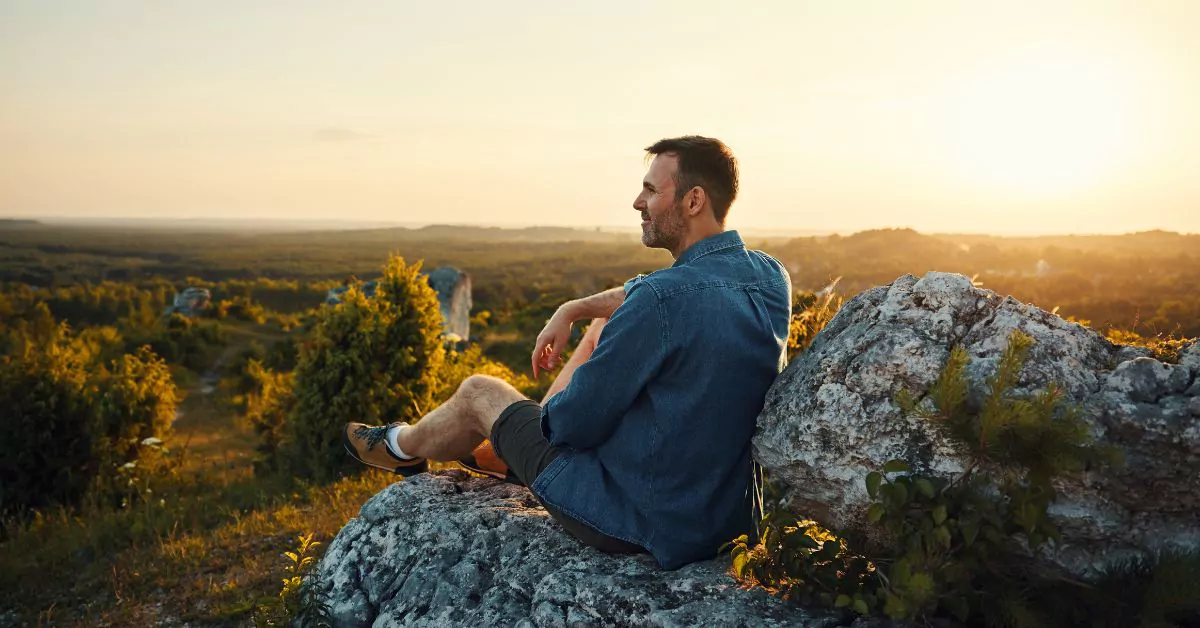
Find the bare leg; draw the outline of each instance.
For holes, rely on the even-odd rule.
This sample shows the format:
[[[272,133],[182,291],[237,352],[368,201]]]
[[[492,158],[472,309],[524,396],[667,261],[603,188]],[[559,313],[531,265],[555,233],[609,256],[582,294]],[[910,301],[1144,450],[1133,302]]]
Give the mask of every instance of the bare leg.
[[[401,431],[397,441],[405,454],[441,461],[452,461],[469,454],[485,439],[490,435],[492,425],[504,409],[513,403],[527,398],[506,382],[498,378],[484,375],[472,375],[462,382],[457,390],[449,400],[425,416],[411,428]]]
[[[548,390],[542,402],[543,405],[553,396],[565,388],[570,381],[576,369],[590,358],[596,348],[601,332],[608,320],[603,318],[593,319],[575,351],[565,365]]]

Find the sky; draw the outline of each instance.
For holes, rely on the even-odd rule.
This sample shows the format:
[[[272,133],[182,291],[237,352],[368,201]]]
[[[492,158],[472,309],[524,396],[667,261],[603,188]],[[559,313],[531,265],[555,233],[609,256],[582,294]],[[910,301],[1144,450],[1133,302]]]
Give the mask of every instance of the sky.
[[[633,201],[645,170],[643,148],[661,138],[696,133],[723,139],[739,158],[742,190],[728,218],[732,229],[846,231],[905,226],[928,232],[1023,233],[1117,233],[1155,229],[1200,233],[1200,2],[1192,0],[883,1],[767,2],[506,2],[106,1],[4,0],[0,2],[0,216],[328,220],[515,225],[638,227]]]

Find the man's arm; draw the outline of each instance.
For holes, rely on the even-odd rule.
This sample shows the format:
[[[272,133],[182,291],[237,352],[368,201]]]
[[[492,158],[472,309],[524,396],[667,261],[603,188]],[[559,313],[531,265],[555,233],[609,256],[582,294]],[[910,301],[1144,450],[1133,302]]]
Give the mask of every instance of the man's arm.
[[[543,407],[542,424],[543,433],[551,444],[583,451],[594,448],[608,440],[628,411],[662,367],[667,357],[665,324],[661,307],[651,288],[634,286],[630,291],[626,303],[615,312],[603,330],[603,338],[590,358],[578,367],[566,388],[549,399]]]
[[[616,309],[625,301],[625,286],[619,286],[590,296],[566,302],[558,308],[537,338],[532,356],[533,377],[537,378],[539,370],[549,370],[555,367],[568,341],[573,323],[580,320],[588,320],[596,318],[611,318]]]

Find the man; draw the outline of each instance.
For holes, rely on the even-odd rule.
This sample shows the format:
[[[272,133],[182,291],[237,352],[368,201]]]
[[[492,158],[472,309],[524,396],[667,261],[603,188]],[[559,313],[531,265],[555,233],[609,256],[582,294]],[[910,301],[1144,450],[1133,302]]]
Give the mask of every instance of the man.
[[[352,422],[343,432],[347,450],[363,463],[408,475],[426,469],[426,459],[463,462],[468,467],[502,477],[507,473],[526,485],[564,528],[583,542],[608,552],[649,552],[666,569],[713,556],[723,543],[751,529],[753,478],[750,442],[767,390],[783,366],[790,315],[790,279],[780,263],[763,253],[747,250],[736,232],[724,230],[725,217],[738,191],[737,164],[730,150],[717,139],[692,136],[661,140],[645,150],[653,158],[633,207],[642,215],[642,244],[671,251],[673,266],[627,281],[624,286],[563,304],[537,337],[532,357],[533,372],[556,367],[575,321],[593,321],[541,404],[530,400],[504,381],[479,374],[466,379],[449,400],[414,424],[372,427]]]

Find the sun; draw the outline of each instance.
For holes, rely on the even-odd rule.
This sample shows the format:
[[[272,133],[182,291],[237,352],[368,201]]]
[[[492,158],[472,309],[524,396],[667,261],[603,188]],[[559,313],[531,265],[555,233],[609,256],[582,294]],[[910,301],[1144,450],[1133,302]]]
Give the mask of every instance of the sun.
[[[1120,163],[1130,142],[1132,124],[1128,90],[1121,84],[1119,73],[1085,57],[1072,60],[1037,57],[984,69],[966,79],[957,94],[950,98],[944,120],[956,166],[968,177],[984,185],[999,187],[1014,195],[1037,196],[1067,194],[1100,182]]]

